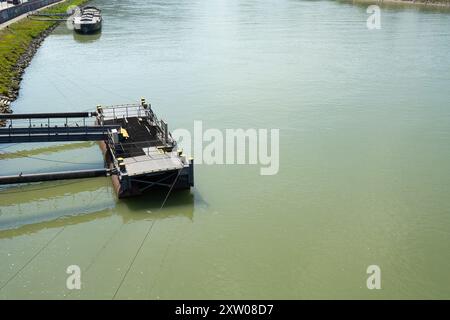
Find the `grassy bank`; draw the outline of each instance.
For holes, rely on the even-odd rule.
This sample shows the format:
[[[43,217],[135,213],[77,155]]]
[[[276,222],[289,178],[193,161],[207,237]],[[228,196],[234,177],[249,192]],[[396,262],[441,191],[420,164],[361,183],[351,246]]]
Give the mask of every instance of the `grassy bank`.
[[[337,0],[343,2],[359,4],[379,4],[405,6],[414,6],[427,7],[446,8],[450,8],[450,0]]]
[[[21,61],[27,53],[34,50],[30,50],[33,45],[38,46],[40,42],[41,38],[45,37],[47,31],[56,26],[57,22],[49,21],[36,21],[28,18],[23,19],[10,25],[6,28],[0,30],[0,94],[8,97],[14,99],[19,88],[20,78],[27,61]],[[68,7],[72,5],[78,6],[84,4],[88,0],[66,0],[66,1],[41,11],[43,13],[65,13]],[[27,60],[31,59],[31,56],[24,59]],[[35,52],[31,52],[31,55]]]

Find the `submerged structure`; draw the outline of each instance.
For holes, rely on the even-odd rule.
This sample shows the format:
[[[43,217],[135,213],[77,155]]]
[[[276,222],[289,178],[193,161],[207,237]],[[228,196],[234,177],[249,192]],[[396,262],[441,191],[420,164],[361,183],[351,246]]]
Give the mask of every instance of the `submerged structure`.
[[[108,107],[98,106],[96,112],[46,113],[20,114],[0,114],[0,120],[6,121],[6,127],[0,128],[0,143],[46,142],[65,141],[98,141],[105,158],[105,168],[99,169],[29,174],[20,174],[12,176],[0,176],[0,184],[13,184],[68,179],[73,179],[103,176],[111,176],[114,188],[119,198],[123,198],[138,195],[155,188],[188,189],[194,185],[194,160],[183,154],[182,150],[177,148],[177,144],[168,129],[168,125],[164,120],[159,120],[148,103],[143,98],[140,104],[121,105]]]

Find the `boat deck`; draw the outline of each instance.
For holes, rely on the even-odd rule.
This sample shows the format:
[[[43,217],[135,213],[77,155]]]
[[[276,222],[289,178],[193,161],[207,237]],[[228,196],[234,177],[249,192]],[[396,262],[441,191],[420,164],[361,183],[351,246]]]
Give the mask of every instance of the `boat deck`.
[[[182,169],[188,165],[187,159],[179,154],[173,147],[175,145],[171,137],[166,135],[163,121],[158,120],[150,108],[146,109],[142,107],[134,105],[126,105],[121,107],[111,108],[102,108],[101,112],[103,125],[120,125],[125,131],[121,132],[121,137],[118,142],[109,144],[114,147],[114,157],[123,161],[124,169],[129,177],[134,177],[163,172],[170,172]]]
[[[178,170],[182,169],[184,166],[181,160],[176,152],[163,153],[160,149],[154,147],[144,148],[143,150],[146,154],[141,156],[126,158],[124,160],[125,167],[127,172],[129,176],[135,176],[152,173],[165,171]]]

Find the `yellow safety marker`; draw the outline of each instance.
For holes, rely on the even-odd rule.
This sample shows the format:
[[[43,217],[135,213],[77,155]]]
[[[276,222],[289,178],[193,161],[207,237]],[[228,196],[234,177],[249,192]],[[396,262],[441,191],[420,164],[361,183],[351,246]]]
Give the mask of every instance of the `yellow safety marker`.
[[[129,137],[129,135],[126,129],[122,128],[120,128],[120,132],[122,136],[126,139],[130,138]]]
[[[157,146],[157,149],[160,154],[165,154],[166,153],[165,148],[164,146]]]

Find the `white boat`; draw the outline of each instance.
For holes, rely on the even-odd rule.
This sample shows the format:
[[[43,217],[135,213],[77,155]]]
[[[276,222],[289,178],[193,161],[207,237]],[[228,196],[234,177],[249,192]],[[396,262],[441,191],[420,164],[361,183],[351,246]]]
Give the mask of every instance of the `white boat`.
[[[74,29],[77,32],[85,34],[92,33],[96,32],[100,30],[102,26],[102,21],[101,10],[95,7],[91,6],[86,6],[81,9],[81,14],[74,17],[73,23]]]

